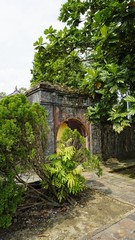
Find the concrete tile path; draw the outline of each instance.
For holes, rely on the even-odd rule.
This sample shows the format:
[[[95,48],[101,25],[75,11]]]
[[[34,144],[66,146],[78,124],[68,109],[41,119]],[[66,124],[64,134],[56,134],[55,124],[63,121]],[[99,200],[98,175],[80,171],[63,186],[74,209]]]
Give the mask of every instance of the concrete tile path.
[[[103,176],[99,178],[97,176],[86,173],[86,177],[88,185],[92,188],[104,193],[107,194],[113,198],[133,206],[133,210],[129,212],[122,216],[122,217],[119,221],[115,222],[112,223],[102,227],[102,228],[95,232],[86,234],[83,238],[79,239],[80,240],[135,240],[135,179],[129,178],[110,171],[112,170],[111,165],[107,167],[103,167]],[[126,167],[128,166],[128,162],[125,163]],[[133,163],[132,161],[132,166],[134,162],[134,166],[135,164],[135,159]],[[92,176],[93,178],[94,179],[90,180]],[[119,164],[118,167],[119,169]]]

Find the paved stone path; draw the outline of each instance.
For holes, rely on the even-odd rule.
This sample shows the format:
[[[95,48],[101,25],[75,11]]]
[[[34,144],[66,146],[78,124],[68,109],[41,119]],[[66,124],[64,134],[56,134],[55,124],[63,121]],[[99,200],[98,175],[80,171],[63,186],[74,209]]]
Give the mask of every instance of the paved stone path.
[[[109,172],[113,168],[109,168],[103,167],[103,175],[100,179],[94,175],[93,174],[93,179],[91,182],[91,177],[87,172],[86,176],[88,184],[92,187],[90,188],[96,189],[106,194],[107,194],[113,198],[131,205],[133,206],[133,210],[122,216],[122,218],[117,221],[107,225],[103,227],[97,231],[93,233],[89,233],[87,234],[82,238],[79,240],[135,240],[135,179],[130,178],[114,173]]]

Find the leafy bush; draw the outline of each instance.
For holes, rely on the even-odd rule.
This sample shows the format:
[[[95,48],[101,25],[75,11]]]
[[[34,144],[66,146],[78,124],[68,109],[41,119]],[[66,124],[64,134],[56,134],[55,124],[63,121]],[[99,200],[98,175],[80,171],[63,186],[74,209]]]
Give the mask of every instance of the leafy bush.
[[[0,181],[0,227],[7,227],[11,224],[12,216],[16,211],[17,207],[21,202],[22,198],[22,196],[24,189],[22,186],[16,184],[14,180],[15,179],[9,179],[5,181],[4,182],[2,178]]]
[[[85,189],[85,179],[82,174],[83,170],[86,168],[93,170],[100,176],[102,172],[100,167],[99,160],[96,155],[92,157],[91,158],[90,153],[86,147],[85,141],[84,139],[77,130],[72,131],[70,128],[66,128],[64,131],[63,135],[59,144],[58,145],[57,153],[52,155],[49,157],[50,163],[48,164],[44,164],[43,166],[45,174],[46,175],[47,175],[50,180],[53,187],[53,191],[60,202],[64,199],[68,199],[69,195],[75,195]],[[47,189],[48,186],[45,181],[44,183],[42,184],[46,186]]]
[[[41,163],[39,162],[44,161],[44,153],[46,144],[47,136],[46,111],[41,106],[36,103],[31,105],[23,93],[18,95],[4,97],[0,102],[0,227],[6,227],[10,225],[13,213],[15,213],[17,207],[21,200],[23,191],[27,188],[27,185],[24,181],[22,177],[23,174],[30,169],[36,169],[35,165]],[[20,187],[19,183],[23,184],[24,188]]]

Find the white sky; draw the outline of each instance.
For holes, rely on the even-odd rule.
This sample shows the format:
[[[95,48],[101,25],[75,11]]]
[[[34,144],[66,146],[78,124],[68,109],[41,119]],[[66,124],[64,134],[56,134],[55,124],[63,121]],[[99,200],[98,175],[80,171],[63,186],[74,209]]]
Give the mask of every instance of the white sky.
[[[6,94],[12,93],[17,85],[18,88],[24,87],[28,89],[30,86],[30,81],[31,77],[30,70],[32,67],[32,62],[34,58],[34,48],[33,44],[41,35],[43,36],[44,29],[48,28],[51,24],[55,28],[59,29],[63,28],[63,24],[58,21],[58,18],[61,5],[67,1],[65,0],[0,0],[0,92],[6,92]]]

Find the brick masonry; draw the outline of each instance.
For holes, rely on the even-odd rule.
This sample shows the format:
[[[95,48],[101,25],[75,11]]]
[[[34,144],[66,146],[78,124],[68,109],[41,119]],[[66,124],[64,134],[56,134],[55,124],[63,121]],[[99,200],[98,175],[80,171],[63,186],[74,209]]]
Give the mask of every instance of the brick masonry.
[[[57,86],[54,86],[44,82],[41,83],[27,92],[26,95],[31,103],[36,102],[42,105],[46,109],[47,113],[47,120],[50,130],[49,136],[48,137],[48,141],[47,154],[55,153],[56,147],[56,142],[58,130],[60,126],[63,122],[67,122],[69,126],[74,125],[78,126],[83,134],[86,138],[86,142],[88,149],[90,149],[92,154],[97,154],[101,156],[105,159],[112,157],[125,158],[131,158],[135,157],[135,143],[134,145],[135,137],[135,127],[128,128],[120,134],[116,134],[112,129],[112,126],[106,124],[101,126],[92,124],[86,120],[85,115],[88,106],[89,106],[93,103],[88,95],[82,94],[75,92],[63,89]]]

